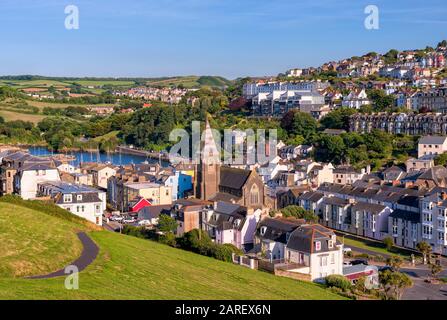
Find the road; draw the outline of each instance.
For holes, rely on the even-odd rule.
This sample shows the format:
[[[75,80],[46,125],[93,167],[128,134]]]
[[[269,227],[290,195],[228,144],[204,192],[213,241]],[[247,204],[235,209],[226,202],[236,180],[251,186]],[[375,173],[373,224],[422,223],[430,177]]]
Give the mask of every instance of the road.
[[[404,291],[402,298],[402,300],[447,300],[447,284],[431,284],[424,281],[430,276],[430,271],[428,265],[415,265],[417,266],[401,268],[400,271],[409,275],[413,282],[414,286]],[[380,255],[386,258],[390,257],[391,255],[353,246],[349,245],[345,245],[354,251],[371,255]],[[447,277],[447,269],[445,269],[437,276],[442,277]],[[441,262],[444,267],[447,267],[447,262],[445,258],[441,258]]]
[[[87,234],[83,232],[79,232],[77,235],[81,242],[83,246],[83,250],[79,258],[69,265],[76,266],[79,272],[80,272],[89,266],[96,258],[99,252],[99,248]],[[32,276],[26,278],[30,279],[46,279],[53,278],[61,276],[66,276],[65,268],[59,270],[45,275]]]

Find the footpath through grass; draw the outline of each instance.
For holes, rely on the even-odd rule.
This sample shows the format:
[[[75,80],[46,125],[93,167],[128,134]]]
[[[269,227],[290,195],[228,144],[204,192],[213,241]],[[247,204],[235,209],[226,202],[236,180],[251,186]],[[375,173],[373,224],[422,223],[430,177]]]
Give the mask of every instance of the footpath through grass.
[[[217,299],[325,299],[330,300],[343,298],[316,284],[299,281],[249,269],[164,245],[155,242],[105,231],[94,231],[88,233],[101,249],[96,261],[79,274],[79,290],[67,290],[64,285],[65,277],[44,280],[16,278],[14,276],[33,273],[42,274],[42,271],[54,271],[63,267],[81,253],[75,232],[84,227],[82,223],[65,220],[64,216],[54,211],[50,215],[42,212],[40,205],[28,204],[28,208],[12,203],[0,202],[0,241],[7,244],[8,251],[0,256],[0,266],[9,266],[0,272],[0,299]],[[17,268],[27,261],[27,269]]]

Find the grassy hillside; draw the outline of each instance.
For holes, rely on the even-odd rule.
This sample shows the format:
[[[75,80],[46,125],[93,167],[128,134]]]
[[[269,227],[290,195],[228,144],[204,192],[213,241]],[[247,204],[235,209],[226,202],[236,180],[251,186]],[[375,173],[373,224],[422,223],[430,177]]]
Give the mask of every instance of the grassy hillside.
[[[0,241],[2,248],[0,251],[0,277],[19,277],[27,275],[31,275],[44,274],[58,269],[76,259],[80,254],[82,249],[81,244],[74,231],[75,225],[67,221],[46,215],[27,208],[8,203],[0,202]],[[51,232],[47,232],[47,224],[51,226]],[[65,249],[70,247],[70,251]]]
[[[216,76],[183,76],[179,77],[157,78],[151,79],[147,81],[147,85],[156,86],[177,86],[181,85],[186,88],[198,88],[202,86],[221,87],[228,86],[232,82],[222,77]]]
[[[56,270],[79,254],[79,245],[75,239],[75,232],[81,225],[51,216],[40,211],[0,202],[0,241],[8,243],[6,254],[0,252],[0,299],[339,299],[342,298],[316,285],[271,275],[166,246],[158,243],[105,231],[96,231],[88,233],[100,248],[100,254],[93,264],[81,273],[79,279],[79,290],[65,290],[63,277],[45,280],[36,280],[13,278],[14,272],[10,267],[21,266],[24,261],[28,261],[26,272],[22,271],[21,275],[46,270]],[[41,266],[44,262],[48,264],[45,268]],[[10,268],[3,268],[6,264]]]

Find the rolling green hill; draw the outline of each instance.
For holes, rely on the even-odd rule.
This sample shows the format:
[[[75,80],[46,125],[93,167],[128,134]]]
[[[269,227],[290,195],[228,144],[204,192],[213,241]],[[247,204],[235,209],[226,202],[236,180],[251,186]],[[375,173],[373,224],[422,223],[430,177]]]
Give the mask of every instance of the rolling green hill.
[[[89,230],[87,226],[72,219],[69,222],[64,214],[47,206],[52,211],[51,216],[40,207],[27,203],[27,207],[20,206],[20,201],[9,203],[0,202],[0,241],[7,244],[7,250],[0,253],[0,299],[340,299],[342,298],[319,286],[252,270],[150,241],[104,231],[92,231],[88,233],[100,248],[100,252],[95,262],[79,275],[79,290],[66,290],[64,286],[64,277],[41,280],[18,278],[18,276],[41,274],[45,271],[54,271],[63,267],[79,255],[80,247],[75,235],[76,230]]]
[[[216,76],[180,76],[178,77],[159,78],[149,79],[147,82],[148,85],[155,86],[179,86],[181,85],[186,88],[198,88],[203,86],[220,87],[224,87],[229,85],[233,82],[222,77]]]

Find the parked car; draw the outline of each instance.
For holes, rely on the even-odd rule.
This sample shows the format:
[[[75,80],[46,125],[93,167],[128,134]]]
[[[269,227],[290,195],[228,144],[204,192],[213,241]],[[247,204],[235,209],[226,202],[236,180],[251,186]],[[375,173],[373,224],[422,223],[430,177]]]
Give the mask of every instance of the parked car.
[[[123,219],[123,222],[126,223],[132,223],[136,222],[136,219],[132,217],[127,217]]]
[[[357,260],[352,260],[351,263],[351,265],[361,265],[359,264],[369,265],[368,261],[363,259],[355,259]]]
[[[379,266],[378,269],[379,272],[390,271],[394,271],[392,267],[390,266],[384,265],[386,266]]]
[[[124,217],[120,216],[113,216],[111,219],[112,221],[121,222],[123,221]]]
[[[142,220],[138,222],[138,225],[142,226],[146,226],[151,225],[151,224],[150,220]]]

